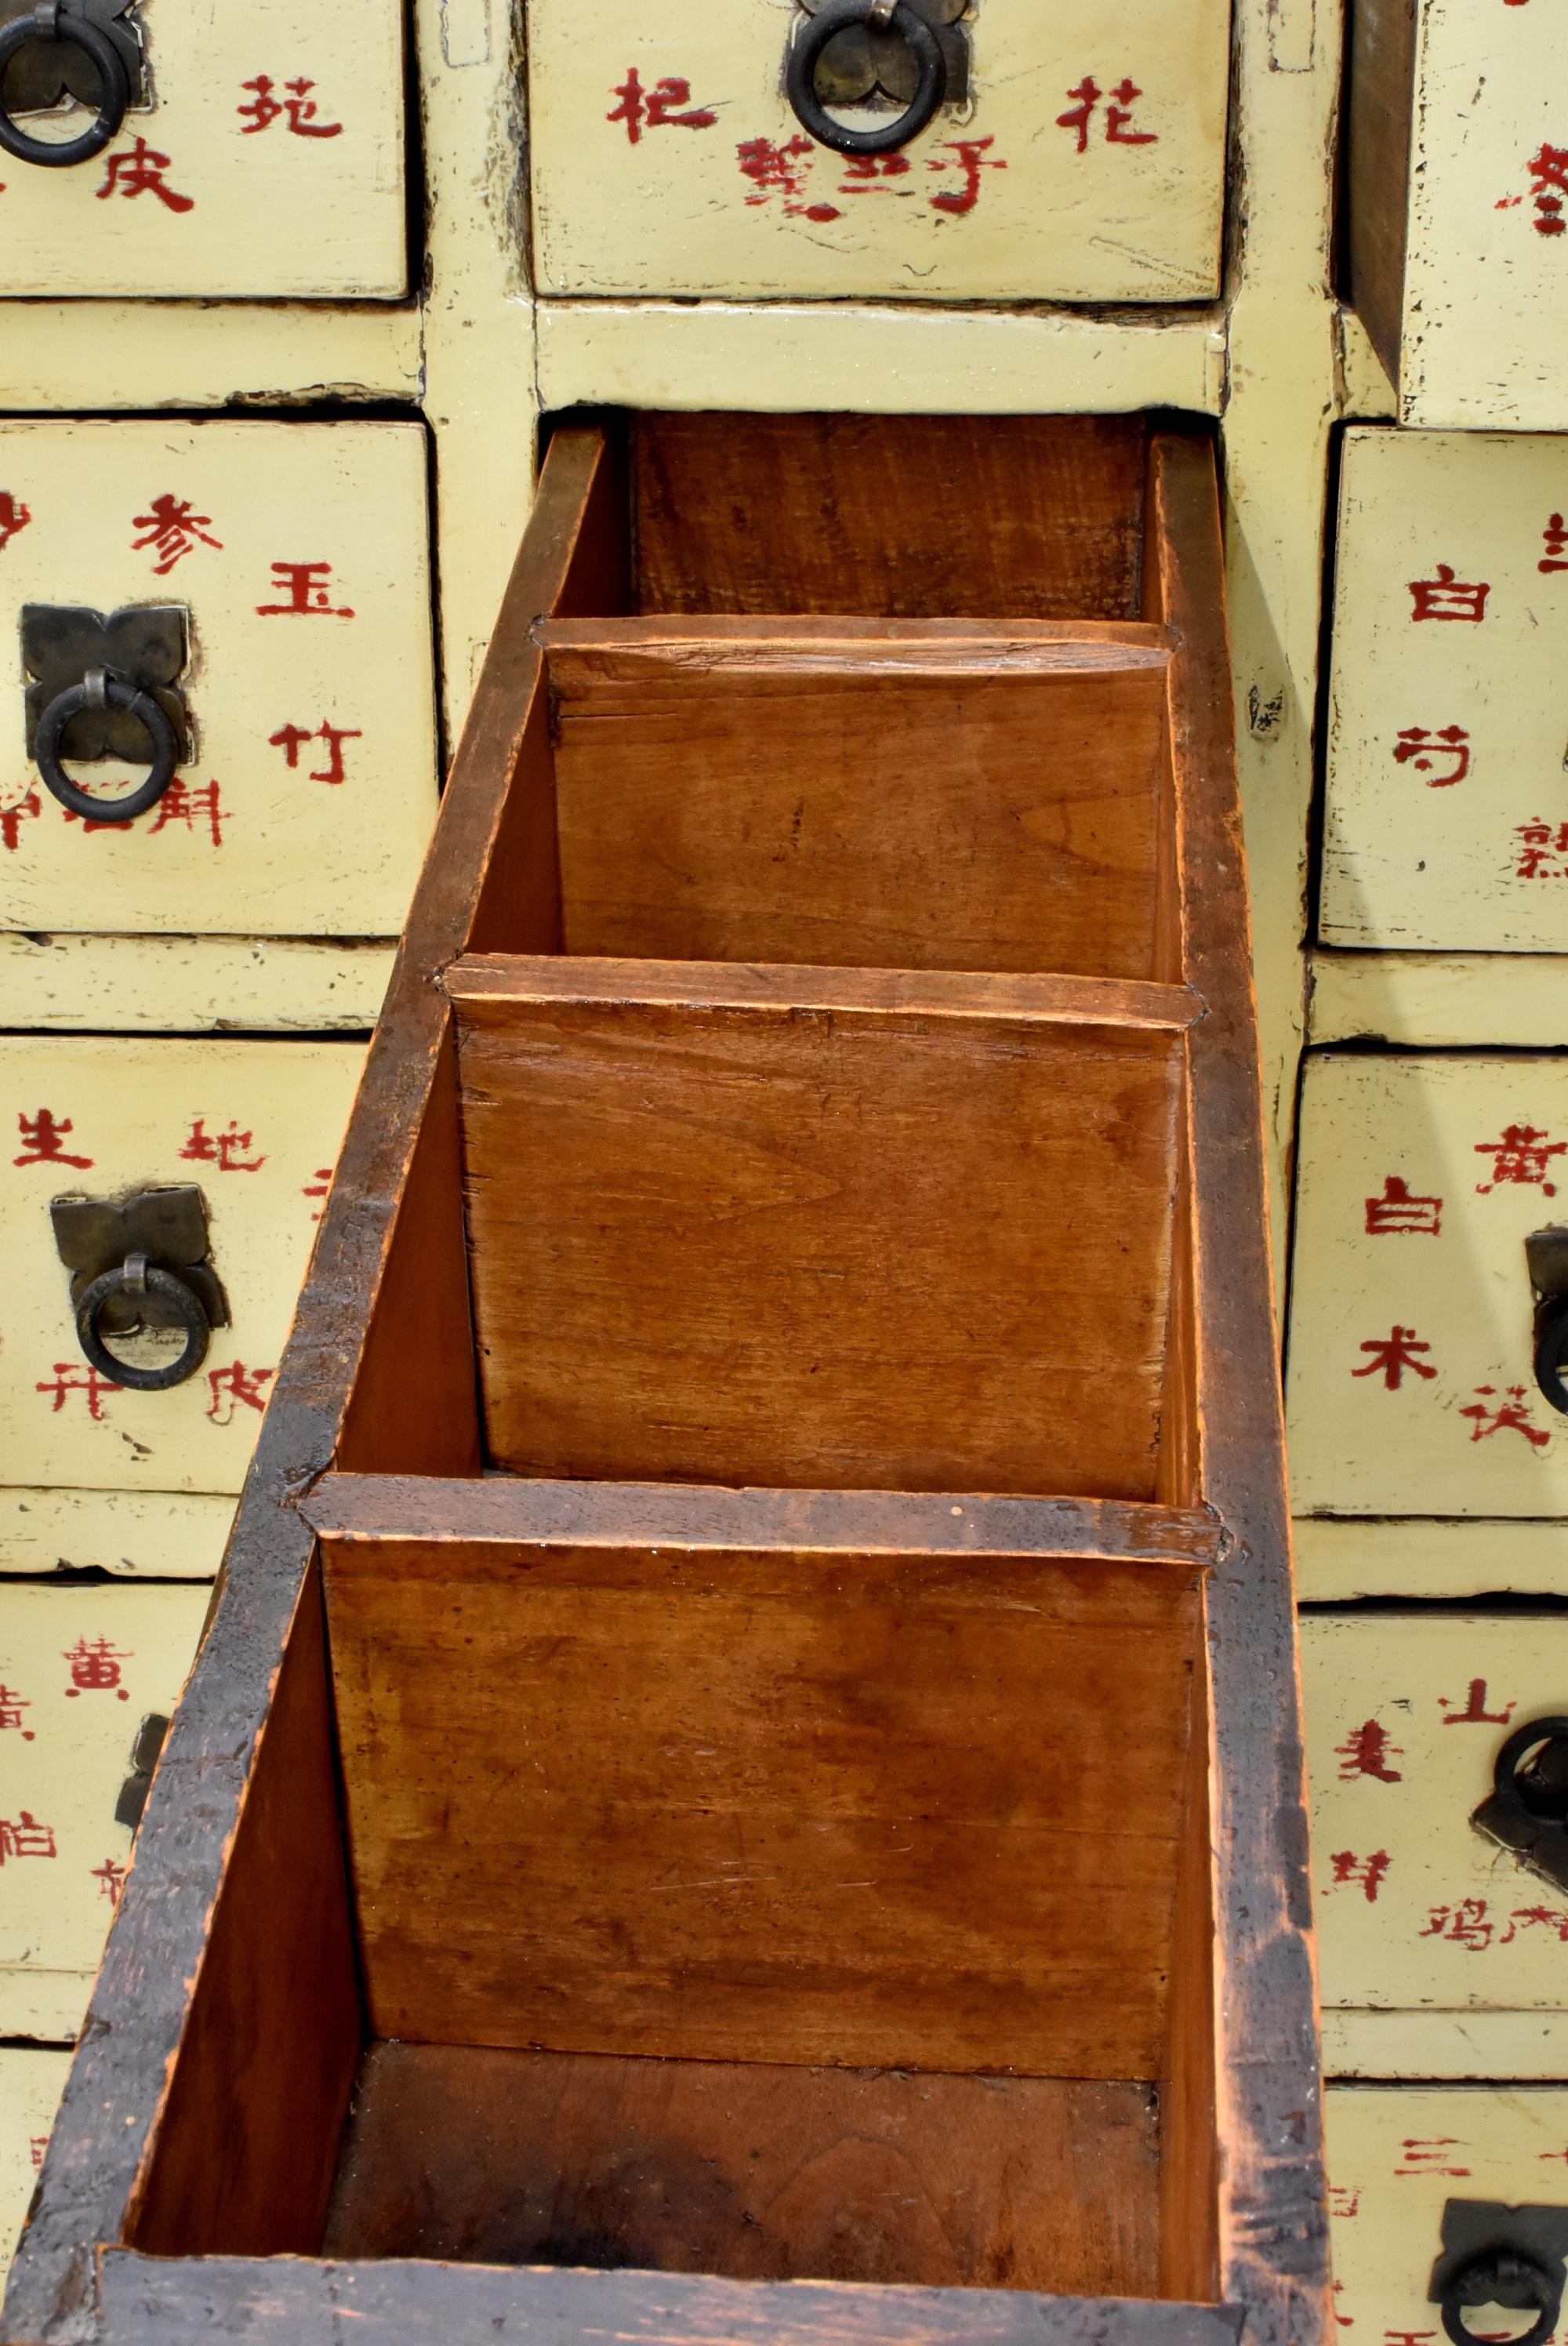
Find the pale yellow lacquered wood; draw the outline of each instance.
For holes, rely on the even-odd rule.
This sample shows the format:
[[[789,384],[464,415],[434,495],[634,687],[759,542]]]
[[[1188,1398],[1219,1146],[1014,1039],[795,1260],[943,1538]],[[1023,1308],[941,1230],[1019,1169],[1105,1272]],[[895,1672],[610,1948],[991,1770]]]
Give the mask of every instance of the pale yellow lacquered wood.
[[[1322,2014],[1323,2064],[1329,2078],[1434,2080],[1561,2079],[1568,2076],[1568,2012],[1451,2012],[1329,2009]]]
[[[70,2051],[28,2047],[0,2048],[0,2261],[8,2261],[27,2211],[70,2064]]]
[[[54,1587],[25,1583],[7,1589],[0,1605],[0,1852],[5,1894],[0,1901],[0,2035],[74,2036],[79,2029],[99,1956],[132,1858],[133,1831],[114,1819],[140,1724],[148,1714],[171,1715],[194,1654],[209,1601],[205,1587]]]
[[[108,936],[0,933],[0,1029],[37,1032],[107,1028],[123,1032],[290,1031],[361,1033],[373,1026],[384,995],[395,949],[390,944],[277,938]]]
[[[0,1363],[0,1483],[15,1486],[238,1493],[287,1329],[365,1055],[360,1045],[57,1037],[9,1038],[0,1047],[0,1218],[8,1267]],[[115,1197],[128,1188],[194,1182],[208,1202],[213,1261],[229,1298],[232,1325],[215,1331],[206,1364],[194,1379],[169,1392],[94,1391],[76,1339],[66,1274],[56,1255],[48,1215],[51,1198],[68,1194]],[[38,1117],[46,1109],[51,1157],[39,1158]]]
[[[215,1494],[0,1487],[0,1573],[37,1576],[61,1569],[100,1571],[128,1578],[211,1580],[219,1567],[234,1515],[234,1498]]]
[[[805,138],[781,87],[787,42],[804,17],[790,0],[711,0],[703,9],[652,16],[639,0],[532,0],[529,76],[536,280],[545,294],[804,296],[1156,301],[1203,299],[1217,292],[1228,71],[1228,12],[1210,0],[1122,0],[1111,20],[1088,0],[1021,9],[982,0],[965,13],[972,55],[972,94],[874,173]],[[657,100],[660,85],[674,82],[687,95]],[[1087,106],[1084,128],[1057,119]],[[706,121],[652,120],[683,111]]]
[[[1553,1519],[1422,1518],[1376,1520],[1298,1516],[1293,1527],[1297,1587],[1301,1602],[1346,1602],[1368,1596],[1468,1597],[1494,1593],[1560,1596],[1568,1586],[1568,1521]]]
[[[1557,1048],[1568,1031],[1568,958],[1493,954],[1444,954],[1322,951],[1313,956],[1310,966],[1309,1038],[1313,1044],[1376,1039],[1413,1046],[1506,1046]]]
[[[0,424],[0,518],[11,516],[0,556],[0,632],[10,675],[0,727],[0,920],[7,928],[41,931],[396,935],[434,818],[435,758],[423,431],[411,423],[115,421]],[[28,602],[92,606],[171,602],[188,609],[192,658],[185,686],[195,729],[194,755],[166,800],[127,827],[90,834],[47,794],[25,751],[18,615]],[[84,783],[113,788],[136,771],[110,760],[76,770]],[[285,565],[321,566],[299,584]]]
[[[101,301],[0,302],[0,407],[10,413],[209,408],[266,401],[271,403],[418,400],[422,377],[422,318],[415,305]]]
[[[103,155],[74,167],[49,169],[5,156],[0,174],[0,292],[26,295],[203,295],[398,297],[407,289],[402,8],[398,0],[356,0],[351,8],[319,7],[312,0],[270,0],[265,12],[147,0],[137,14],[145,28],[148,92]],[[22,126],[42,138],[77,133],[89,117],[73,106],[53,125],[47,116],[23,116]]]

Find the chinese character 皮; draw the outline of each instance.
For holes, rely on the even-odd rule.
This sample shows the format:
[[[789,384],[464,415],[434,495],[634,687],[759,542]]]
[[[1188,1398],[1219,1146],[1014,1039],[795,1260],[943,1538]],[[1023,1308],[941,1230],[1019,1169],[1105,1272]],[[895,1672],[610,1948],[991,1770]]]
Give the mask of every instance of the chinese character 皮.
[[[1387,1391],[1400,1391],[1406,1368],[1422,1379],[1434,1380],[1439,1372],[1415,1356],[1431,1352],[1431,1344],[1416,1340],[1416,1331],[1395,1324],[1387,1339],[1362,1341],[1359,1350],[1372,1356],[1365,1366],[1351,1370],[1353,1378],[1368,1378],[1381,1372]]]
[[[1568,856],[1568,822],[1553,823],[1538,818],[1513,827],[1524,843],[1519,852],[1513,876],[1523,879],[1568,877],[1568,865],[1562,859]]]
[[[228,1368],[207,1372],[212,1400],[205,1414],[221,1426],[232,1422],[236,1406],[242,1404],[259,1413],[264,1413],[267,1402],[260,1389],[276,1373],[270,1370],[250,1371],[237,1361]]]
[[[605,117],[611,124],[625,122],[631,145],[639,143],[644,128],[681,127],[697,130],[714,127],[718,117],[708,108],[690,108],[690,83],[681,76],[662,76],[650,91],[645,92],[636,66],[628,67],[626,80],[613,92],[621,103]]]
[[[310,770],[308,780],[331,784],[340,784],[347,779],[341,745],[346,740],[362,738],[361,729],[338,728],[324,722],[321,727],[312,729],[286,724],[270,738],[269,746],[283,748],[290,770],[297,770],[301,748],[308,740],[321,740],[327,743],[328,764],[325,770]]]
[[[225,1132],[211,1136],[207,1133],[204,1116],[195,1118],[187,1140],[178,1153],[182,1160],[215,1163],[220,1173],[258,1171],[267,1161],[264,1156],[247,1158],[242,1153],[252,1147],[253,1136],[249,1131],[240,1132],[234,1118]]]
[[[1374,1904],[1392,1861],[1387,1851],[1378,1851],[1364,1860],[1352,1851],[1342,1851],[1330,1856],[1334,1873],[1328,1888],[1352,1885],[1360,1887],[1368,1902]]]
[[[102,1401],[106,1394],[121,1392],[124,1389],[109,1380],[102,1378],[97,1371],[89,1365],[83,1375],[81,1363],[56,1363],[53,1382],[40,1382],[35,1386],[37,1392],[54,1395],[52,1414],[61,1413],[70,1395],[80,1393],[86,1397],[89,1418],[95,1422],[106,1422]]]
[[[1412,1195],[1406,1181],[1400,1176],[1388,1175],[1381,1197],[1365,1198],[1365,1234],[1410,1234],[1441,1235],[1441,1198]]]
[[[1076,133],[1076,151],[1081,155],[1088,150],[1093,116],[1102,97],[1108,96],[1105,134],[1105,144],[1135,146],[1157,142],[1158,134],[1131,129],[1133,105],[1144,93],[1127,76],[1107,94],[1099,87],[1091,74],[1086,74],[1079,84],[1065,94],[1079,102],[1055,118],[1057,126]]]
[[[183,214],[194,208],[194,199],[168,189],[162,173],[171,166],[171,158],[150,148],[139,136],[131,150],[118,150],[106,158],[107,176],[104,185],[96,191],[99,199],[107,199],[117,192],[129,199],[151,192],[171,211]]]
[[[1551,1158],[1568,1152],[1568,1143],[1550,1141],[1546,1133],[1528,1124],[1507,1126],[1500,1141],[1474,1145],[1474,1153],[1492,1155],[1494,1161],[1492,1179],[1477,1185],[1477,1194],[1489,1195],[1495,1187],[1503,1185],[1541,1186],[1546,1197],[1556,1195],[1555,1186],[1546,1178]]]
[[[1439,621],[1481,623],[1484,619],[1486,600],[1491,591],[1490,582],[1470,583],[1458,581],[1453,568],[1446,563],[1439,563],[1435,579],[1407,582],[1413,600],[1412,622]]]
[[[1568,570],[1568,529],[1562,514],[1553,514],[1543,532],[1543,556],[1538,563],[1538,571],[1547,574]]]
[[[1531,197],[1536,217],[1532,224],[1539,234],[1557,238],[1568,230],[1568,222],[1563,216],[1563,197],[1568,194],[1568,149],[1558,149],[1544,142],[1527,166],[1532,178]]]
[[[1483,1952],[1491,1945],[1494,1926],[1488,1917],[1487,1901],[1471,1898],[1460,1901],[1456,1906],[1441,1905],[1431,1911],[1427,1926],[1418,1934],[1423,1939],[1437,1938],[1465,1947],[1468,1952]]]
[[[1473,1390],[1481,1398],[1465,1406],[1459,1414],[1475,1422],[1471,1438],[1473,1443],[1506,1429],[1517,1432],[1538,1452],[1550,1444],[1550,1432],[1532,1426],[1525,1402],[1526,1388],[1522,1384],[1507,1388],[1510,1398],[1494,1410],[1487,1408],[1486,1401],[1495,1398],[1496,1389],[1490,1385],[1480,1385]]]
[[[312,80],[300,77],[285,84],[291,95],[281,101],[274,97],[274,80],[267,75],[259,75],[241,86],[257,93],[253,102],[235,109],[243,117],[250,117],[243,136],[252,136],[267,129],[286,113],[290,133],[305,138],[330,138],[341,135],[341,123],[323,124],[317,121],[318,107],[307,95],[316,85]]]
[[[39,1825],[30,1812],[23,1809],[15,1821],[0,1818],[0,1866],[9,1859],[38,1858],[52,1859],[57,1856],[54,1828]]]
[[[32,518],[29,509],[8,492],[0,492],[0,551],[15,536],[28,525]]]
[[[89,1169],[95,1162],[87,1157],[67,1153],[63,1145],[64,1137],[75,1131],[72,1119],[56,1117],[48,1108],[40,1108],[34,1118],[19,1113],[18,1124],[24,1152],[13,1158],[13,1166],[22,1167],[36,1163],[62,1164],[79,1169]]]
[[[1387,1731],[1377,1719],[1369,1719],[1350,1731],[1345,1742],[1335,1749],[1340,1761],[1339,1775],[1341,1781],[1369,1777],[1389,1784],[1404,1780],[1401,1773],[1389,1765],[1390,1760],[1404,1756],[1401,1748],[1394,1746]]]
[[[71,1684],[66,1690],[67,1698],[77,1698],[83,1691],[115,1690],[120,1701],[129,1700],[128,1691],[121,1686],[120,1662],[132,1657],[113,1647],[106,1638],[88,1639],[83,1636],[73,1648],[62,1655],[70,1667]]]
[[[842,217],[837,208],[822,203],[808,205],[802,200],[816,149],[812,142],[797,134],[782,147],[764,137],[738,143],[737,152],[740,170],[753,184],[745,200],[751,207],[768,205],[776,192],[782,196],[785,214],[824,223]]]
[[[944,162],[940,155],[928,158],[928,168],[933,171],[962,169],[966,181],[962,190],[945,189],[931,198],[932,208],[951,215],[962,217],[976,209],[981,190],[981,175],[983,168],[1004,169],[1008,167],[1004,160],[989,157],[985,152],[994,142],[992,138],[945,142],[944,151],[957,157],[954,163]]]
[[[24,1740],[36,1740],[35,1731],[25,1727],[22,1713],[32,1706],[30,1699],[24,1698],[19,1691],[0,1683],[0,1731],[18,1731]]]
[[[159,557],[153,566],[154,576],[166,576],[199,542],[222,551],[222,542],[207,534],[212,517],[196,514],[192,503],[167,493],[152,500],[150,512],[134,518],[132,527],[147,533],[132,541],[133,551],[154,546]]]
[[[1443,1719],[1443,1725],[1475,1724],[1509,1724],[1517,1704],[1510,1701],[1500,1713],[1492,1713],[1486,1708],[1488,1698],[1487,1680],[1479,1678],[1470,1680],[1464,1707],[1460,1708],[1442,1697],[1438,1697],[1440,1708],[1450,1715]]]
[[[28,790],[24,798],[0,809],[0,840],[7,851],[15,852],[20,844],[20,824],[25,820],[36,820],[41,816],[42,809],[37,791]]]
[[[155,819],[149,828],[148,836],[156,836],[177,822],[183,823],[188,831],[194,831],[200,818],[206,817],[212,846],[220,847],[223,842],[219,786],[215,780],[200,790],[192,791],[177,777],[157,804]]]
[[[333,566],[326,561],[301,563],[273,561],[274,589],[287,593],[288,600],[256,607],[259,616],[331,616],[351,617],[357,616],[352,608],[331,605],[329,586]]]
[[[108,1898],[112,1910],[117,1908],[127,1875],[127,1868],[111,1858],[105,1861],[102,1865],[90,1870],[93,1878],[100,1882],[100,1895]]]
[[[1397,763],[1413,762],[1416,771],[1428,777],[1428,788],[1448,788],[1466,779],[1471,762],[1470,737],[1466,729],[1454,725],[1435,730],[1418,727],[1401,729],[1392,753]],[[1434,761],[1452,760],[1452,771],[1433,772]]]

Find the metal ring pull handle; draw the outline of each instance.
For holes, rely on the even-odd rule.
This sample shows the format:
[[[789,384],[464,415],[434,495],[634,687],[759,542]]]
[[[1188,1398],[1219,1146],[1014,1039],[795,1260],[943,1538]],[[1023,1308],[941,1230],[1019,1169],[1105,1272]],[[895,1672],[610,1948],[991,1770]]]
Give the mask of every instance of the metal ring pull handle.
[[[169,788],[178,762],[179,744],[173,726],[156,697],[110,670],[95,670],[81,683],[57,695],[46,707],[37,723],[34,754],[40,775],[53,796],[74,813],[98,822],[128,822],[153,806]],[[121,799],[106,800],[88,795],[68,778],[60,760],[65,732],[73,719],[87,711],[107,709],[133,715],[147,730],[153,753],[151,770],[141,788]]]
[[[788,60],[787,88],[790,102],[804,128],[820,144],[850,156],[873,156],[892,152],[906,145],[931,123],[947,94],[947,66],[941,43],[930,26],[903,0],[830,0],[796,38]],[[865,26],[899,35],[910,47],[918,66],[919,81],[914,97],[906,111],[878,129],[847,128],[830,115],[817,93],[817,66],[830,42],[845,30]]]
[[[169,1390],[189,1380],[207,1357],[211,1328],[206,1310],[193,1289],[171,1271],[150,1265],[146,1254],[128,1255],[124,1264],[95,1280],[82,1293],[76,1309],[76,1329],[81,1349],[91,1366],[110,1382],[135,1391],[152,1392]],[[106,1305],[129,1297],[141,1308],[140,1325],[183,1330],[186,1341],[181,1354],[159,1368],[145,1368],[127,1363],[109,1352],[103,1340],[99,1324]]]
[[[1514,2310],[1536,2309],[1536,2319],[1528,2331],[1508,2342],[1510,2346],[1544,2346],[1555,2325],[1561,2305],[1562,2286],[1536,2259],[1510,2248],[1482,2251],[1468,2260],[1450,2280],[1440,2300],[1443,2328],[1453,2346],[1476,2346],[1478,2333],[1469,2329],[1462,2319],[1464,2308],[1497,2304]]]
[[[88,160],[100,152],[119,131],[130,101],[130,83],[122,59],[113,42],[97,26],[63,5],[63,0],[42,0],[30,15],[16,18],[0,33],[0,86],[12,58],[31,43],[69,42],[83,51],[96,68],[100,83],[97,115],[90,127],[75,138],[58,142],[37,138],[20,128],[0,100],[0,147],[20,160],[46,168],[65,168]]]
[[[1499,1749],[1494,1766],[1495,1797],[1520,1818],[1537,1825],[1546,1822],[1568,1825],[1568,1716],[1550,1715],[1525,1723],[1512,1733]],[[1524,1764],[1532,1753],[1537,1757],[1528,1769]]]
[[[1543,1311],[1537,1321],[1534,1360],[1534,1372],[1539,1390],[1556,1411],[1568,1415],[1568,1383],[1563,1375],[1564,1360],[1568,1360],[1568,1294],[1553,1300]]]

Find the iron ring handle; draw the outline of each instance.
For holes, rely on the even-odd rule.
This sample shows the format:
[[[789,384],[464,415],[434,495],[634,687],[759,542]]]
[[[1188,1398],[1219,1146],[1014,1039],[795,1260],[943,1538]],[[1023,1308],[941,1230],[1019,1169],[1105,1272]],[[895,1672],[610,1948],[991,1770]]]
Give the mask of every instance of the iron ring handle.
[[[1563,1374],[1563,1355],[1568,1354],[1568,1295],[1553,1299],[1543,1311],[1537,1322],[1533,1367],[1537,1386],[1545,1399],[1556,1411],[1568,1415],[1568,1384]]]
[[[172,1271],[150,1265],[145,1254],[132,1254],[120,1267],[104,1273],[85,1290],[76,1308],[76,1330],[81,1349],[89,1364],[110,1382],[135,1391],[156,1392],[172,1389],[192,1378],[206,1358],[210,1338],[210,1321],[196,1291]],[[155,1296],[174,1316],[163,1322],[182,1328],[187,1341],[181,1354],[160,1368],[149,1369],[125,1363],[107,1349],[97,1325],[106,1303],[127,1296]]]
[[[154,695],[110,671],[98,670],[51,699],[38,721],[34,756],[41,777],[53,796],[74,813],[95,821],[126,823],[148,810],[165,794],[176,774],[180,745],[168,717]],[[65,731],[72,720],[87,709],[110,709],[135,716],[148,732],[154,757],[148,779],[137,791],[118,800],[96,799],[78,788],[65,772],[60,755]]]
[[[63,7],[60,0],[42,0],[30,15],[16,18],[0,33],[0,83],[12,58],[31,43],[64,40],[80,48],[94,65],[101,84],[97,120],[73,140],[56,142],[36,138],[21,129],[0,102],[0,147],[20,160],[46,168],[65,168],[88,160],[100,152],[119,131],[131,98],[130,82],[123,61],[112,40],[90,21]]]
[[[1510,2248],[1480,2251],[1457,2270],[1451,2278],[1441,2300],[1442,2325],[1452,2346],[1476,2346],[1476,2334],[1463,2323],[1463,2306],[1497,2301],[1493,2293],[1501,2288],[1538,2309],[1535,2322],[1509,2346],[1543,2346],[1553,2330],[1561,2307],[1561,2287],[1535,2259]]]
[[[1494,1790],[1497,1800],[1516,1814],[1538,1826],[1543,1822],[1568,1821],[1563,1811],[1568,1801],[1550,1807],[1537,1807],[1520,1780],[1519,1770],[1528,1753],[1541,1746],[1554,1743],[1568,1744],[1568,1716],[1552,1715],[1526,1722],[1509,1736],[1499,1749],[1494,1765]]]
[[[885,0],[830,0],[796,38],[788,59],[787,89],[792,107],[804,128],[821,145],[850,156],[873,156],[893,152],[906,145],[930,124],[946,97],[947,60],[932,29],[902,0],[895,0],[890,14]],[[862,130],[845,127],[831,117],[816,92],[816,68],[826,47],[839,33],[869,25],[898,34],[911,48],[920,71],[916,95],[906,111],[881,128]]]

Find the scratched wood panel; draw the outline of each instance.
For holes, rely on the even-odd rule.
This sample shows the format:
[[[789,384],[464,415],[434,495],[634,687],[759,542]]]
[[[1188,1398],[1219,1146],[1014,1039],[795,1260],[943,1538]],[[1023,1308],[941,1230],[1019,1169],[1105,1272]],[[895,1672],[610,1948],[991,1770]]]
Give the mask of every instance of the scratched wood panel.
[[[1403,2011],[1557,2010],[1568,2003],[1568,1895],[1471,1828],[1471,1815],[1492,1790],[1496,1754],[1512,1730],[1535,1718],[1568,1713],[1568,1622],[1551,1615],[1494,1617],[1445,1613],[1384,1618],[1304,1617],[1300,1629],[1308,1733],[1321,1992],[1325,2006]]]
[[[0,1063],[0,1217],[8,1263],[0,1362],[0,1483],[80,1489],[238,1493],[249,1461],[366,1054],[361,1045],[51,1036],[7,1038]],[[231,1324],[214,1331],[207,1361],[193,1379],[170,1391],[144,1392],[104,1386],[77,1347],[67,1272],[58,1259],[48,1209],[59,1196],[113,1198],[133,1188],[192,1182],[207,1202],[212,1260],[229,1301]]]
[[[1161,2074],[1198,1594],[1191,1569],[1005,1556],[719,1551],[327,1540],[323,1553],[332,1666],[370,2026],[382,2037],[677,2057],[1152,2080]]]
[[[555,706],[564,948],[568,954],[1146,977],[1155,975],[1156,871],[1166,770],[1168,646],[1154,629],[1145,642],[978,635],[972,641],[937,640],[915,622],[900,627],[826,621],[818,632],[745,627],[705,643],[651,620],[595,643],[591,623],[559,623],[545,632]]]
[[[1537,1056],[1477,1057],[1327,1054],[1309,1061],[1303,1093],[1288,1374],[1289,1451],[1298,1515],[1532,1517],[1568,1513],[1568,1424],[1540,1394],[1533,1379],[1533,1301],[1523,1245],[1530,1232],[1564,1221],[1568,1155],[1568,1062]],[[1498,1576],[1484,1586],[1506,1586],[1507,1530],[1500,1532]]]
[[[49,2047],[12,2045],[0,2048],[0,2270],[8,2262],[34,2192],[71,2060],[69,2051]]]
[[[1568,807],[1563,790],[1566,716],[1561,682],[1568,659],[1568,438],[1359,429],[1347,435],[1339,502],[1320,933],[1329,945],[1454,951],[1561,953],[1568,949]]]
[[[383,2043],[372,2046],[361,2072],[321,2254],[329,2258],[408,2257],[510,2266],[605,2264],[760,2280],[801,2279],[1134,2296],[1157,2292],[1158,2098],[1138,2084],[636,2060]]]
[[[139,1588],[28,1585],[10,1587],[0,1603],[0,2036],[74,2038],[81,2025],[94,1973],[131,1862],[133,1831],[114,1819],[141,1721],[150,1713],[171,1716],[195,1652],[210,1593],[203,1586]]]
[[[411,423],[124,421],[0,423],[0,630],[7,679],[0,711],[0,923],[21,931],[392,937],[400,932],[436,812],[436,760],[424,430]],[[192,755],[162,801],[130,824],[89,831],[48,793],[26,750],[19,612],[30,602],[111,612],[128,604],[176,604],[189,613],[190,666],[181,682],[193,726]],[[143,773],[112,758],[66,769],[94,794],[118,795]]]
[[[1084,0],[1025,13],[984,0],[962,11],[972,57],[972,94],[895,156],[855,163],[806,138],[782,89],[788,41],[807,16],[773,0],[722,0],[669,21],[651,20],[637,0],[602,0],[588,13],[573,0],[532,0],[529,82],[536,270],[541,290],[556,294],[895,295],[909,298],[1157,301],[1205,300],[1219,291],[1230,12],[1214,0],[1117,0],[1110,10]],[[860,123],[887,118],[856,107]]]
[[[1441,2250],[1443,2208],[1451,2197],[1512,2205],[1568,2205],[1568,2090],[1517,2085],[1380,2087],[1330,2085],[1324,2096],[1336,2310],[1340,2324],[1354,2323],[1358,2339],[1426,2341],[1442,2337],[1441,2310],[1427,2297],[1432,2266]],[[1478,2336],[1518,2336],[1523,2324],[1512,2314],[1506,2329],[1476,2330]]]
[[[515,1471],[561,1477],[1153,1497],[1163,1378],[1181,1053],[1179,1036],[1012,1016],[972,978],[924,982],[976,990],[962,1016],[935,1002],[878,1009],[875,974],[831,973],[837,989],[813,1007],[800,973],[773,972],[727,990],[721,964],[694,964],[684,1001],[639,998],[637,964],[462,963],[447,982],[458,1011],[472,1276],[490,1459]]]
[[[356,0],[352,10],[321,9],[311,0],[270,0],[266,10],[173,7],[153,1],[125,15],[142,45],[148,87],[105,152],[80,165],[49,168],[6,155],[0,174],[0,294],[46,296],[205,296],[396,298],[408,290],[403,107],[403,11],[398,0]],[[75,138],[91,117],[73,102],[56,114],[21,114],[20,127],[40,139]]]

